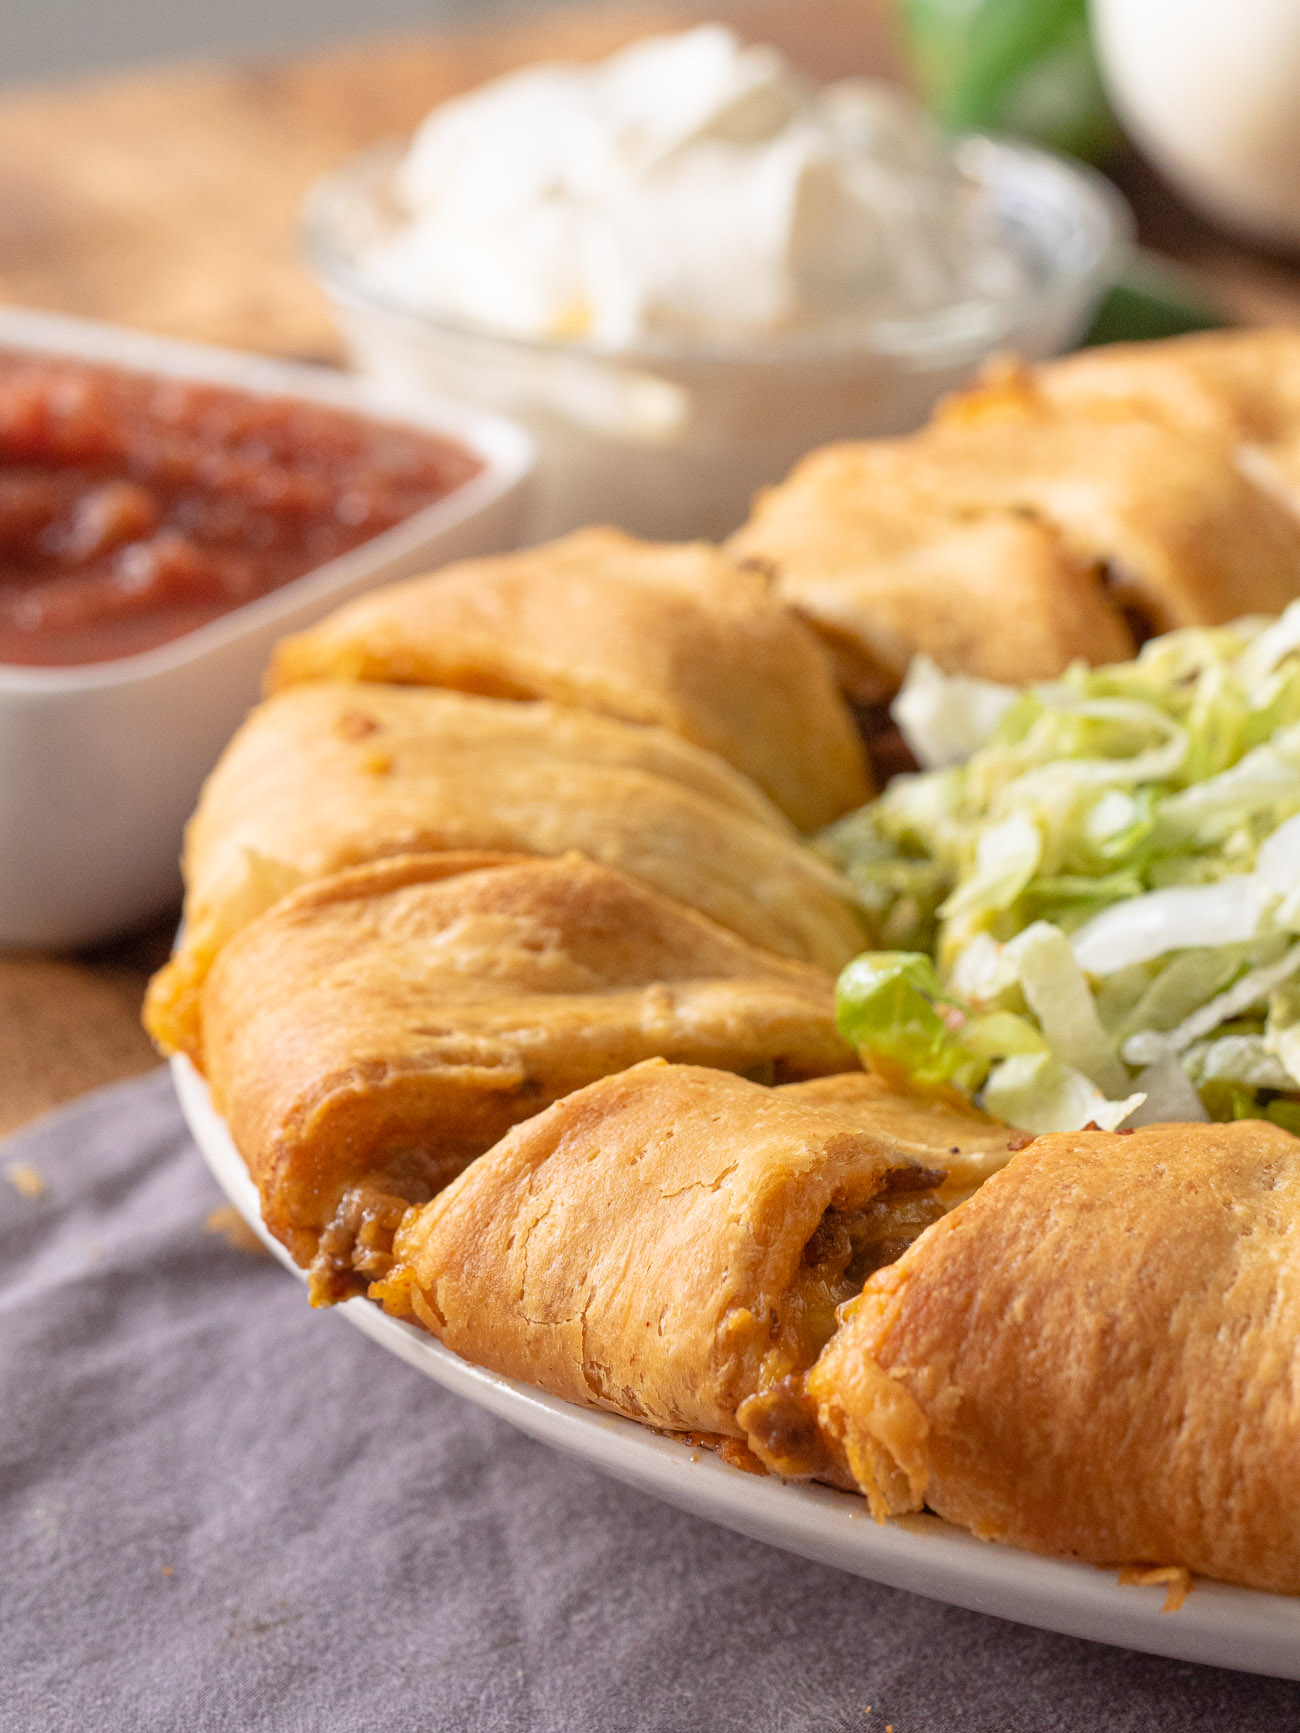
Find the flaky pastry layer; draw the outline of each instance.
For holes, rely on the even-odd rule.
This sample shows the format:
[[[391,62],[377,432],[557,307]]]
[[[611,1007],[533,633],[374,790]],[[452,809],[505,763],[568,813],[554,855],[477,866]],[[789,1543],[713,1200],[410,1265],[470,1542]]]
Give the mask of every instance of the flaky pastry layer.
[[[556,856],[573,850],[627,873],[766,949],[834,972],[861,947],[864,932],[836,875],[798,841],[790,824],[754,785],[720,759],[658,728],[637,726],[543,703],[517,703],[430,689],[324,682],[293,687],[258,707],[237,732],[207,783],[187,831],[185,931],[176,955],[152,985],[147,1005],[148,1027],[166,1048],[200,1053],[199,994],[211,963],[226,940],[292,889],[355,865],[398,853],[482,850]]]
[[[729,544],[735,556],[760,561],[774,576],[778,592],[825,632],[856,671],[864,696],[898,685],[912,653],[925,650],[944,668],[1014,683],[1051,676],[1076,657],[1096,664],[1132,654],[1131,623],[1142,636],[1183,626],[1223,623],[1247,613],[1277,613],[1300,592],[1300,525],[1294,504],[1251,463],[1229,415],[1189,411],[1176,425],[1158,405],[1159,389],[1120,391],[1124,360],[1101,358],[1060,364],[1075,385],[1056,385],[1053,370],[1005,369],[956,399],[922,432],[904,439],[849,442],[814,451],[783,484],[760,495],[752,517]],[[1084,388],[1089,367],[1110,370],[1111,388]]]
[[[577,1402],[603,1407],[662,1428],[744,1438],[746,1405],[783,1380],[800,1377],[834,1326],[834,1309],[880,1256],[882,1244],[915,1234],[939,1206],[921,1207],[939,1176],[918,1164],[887,1137],[852,1128],[838,1115],[720,1071],[650,1061],[582,1089],[516,1128],[429,1204],[408,1214],[397,1234],[393,1272],[372,1291],[397,1315],[417,1318],[464,1357]],[[769,1463],[785,1442],[763,1435]]]
[[[1294,1250],[1300,1211],[1300,1139],[1260,1121],[1230,1125],[1154,1125],[1129,1135],[1082,1132],[1038,1137],[962,1206],[917,1239],[898,1263],[873,1275],[807,1380],[823,1428],[880,1514],[928,1507],[985,1538],[1102,1565],[1171,1565],[1256,1588],[1300,1593],[1300,1382],[1295,1371],[1300,1333],[1300,1262]]]
[[[793,1099],[838,1111],[865,1130],[888,1135],[913,1157],[928,1166],[945,1169],[947,1177],[935,1195],[947,1209],[961,1203],[1027,1143],[1028,1137],[955,1100],[950,1102],[923,1095],[903,1093],[878,1073],[853,1070],[787,1086],[784,1092]]]
[[[779,1079],[814,1076],[856,1064],[834,1025],[832,979],[816,969],[766,953],[622,874],[574,856],[556,860],[411,855],[352,870],[295,892],[229,942],[203,988],[203,1061],[216,1102],[260,1190],[264,1220],[303,1264],[313,1263],[315,1298],[334,1299],[353,1290],[386,1250],[378,1231],[361,1234],[363,1212],[425,1199],[515,1124],[583,1085],[654,1055]]]
[[[638,723],[654,723],[720,756],[753,779],[802,830],[813,831],[866,801],[872,794],[865,756],[820,642],[755,573],[742,570],[707,543],[665,544],[641,541],[613,528],[591,528],[518,553],[464,562],[363,596],[277,648],[268,681],[269,690],[320,678],[435,685],[501,698],[545,699]]]

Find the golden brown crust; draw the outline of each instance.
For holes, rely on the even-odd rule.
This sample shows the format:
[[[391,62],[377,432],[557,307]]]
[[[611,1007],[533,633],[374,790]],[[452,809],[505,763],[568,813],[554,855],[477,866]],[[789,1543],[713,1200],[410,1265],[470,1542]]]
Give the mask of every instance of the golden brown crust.
[[[379,1192],[388,1166],[402,1170],[389,1195],[414,1182],[425,1198],[518,1122],[586,1083],[655,1055],[780,1079],[816,1075],[855,1063],[834,1028],[832,979],[818,970],[765,953],[621,874],[579,858],[500,860],[411,855],[352,870],[294,893],[228,943],[203,992],[203,1062],[217,1103],[259,1187],[266,1223],[304,1264],[312,1260],[347,1188],[363,1182]]]
[[[1158,418],[1173,428],[1217,435],[1231,447],[1239,470],[1300,520],[1300,330],[1284,329],[1199,333],[1158,343],[1116,345],[1083,352],[1031,370],[1032,389],[1063,412],[1134,414]]]
[[[761,559],[775,574],[779,592],[816,624],[857,644],[865,663],[896,682],[913,652],[924,650],[949,669],[1018,681],[1057,673],[1073,656],[1099,663],[1131,654],[1126,613],[1150,631],[1224,622],[1245,613],[1276,613],[1300,592],[1300,528],[1273,486],[1256,486],[1225,415],[1192,414],[1176,425],[1143,400],[1059,389],[1050,371],[1002,370],[950,402],[929,427],[911,438],[835,445],[806,457],[782,486],[761,495],[751,519],[731,541],[733,554]]]
[[[784,1093],[809,1104],[841,1112],[856,1126],[888,1136],[923,1164],[945,1170],[948,1176],[936,1195],[947,1208],[955,1207],[1002,1167],[1026,1141],[1025,1135],[954,1099],[950,1101],[900,1092],[878,1073],[847,1069],[844,1073],[786,1086]]]
[[[1300,1140],[1261,1122],[1227,1125],[1163,1125],[1125,1135],[1083,1132],[1037,1138],[965,1205],[922,1235],[900,1262],[872,1277],[808,1379],[824,1424],[880,1512],[928,1506],[986,1538],[1101,1564],[1168,1564],[1262,1589],[1300,1593],[1300,1389],[1294,1376],[1295,1345],[1300,1336],[1300,1263],[1294,1255],[1295,1223],[1300,1217]]]
[[[539,703],[512,703],[428,689],[321,682],[292,688],[256,709],[235,736],[206,785],[186,836],[187,926],[177,955],[155,981],[146,1007],[150,1030],[164,1046],[198,1054],[198,992],[218,950],[234,932],[297,886],[366,861],[398,853],[479,850],[557,855],[576,850],[628,873],[769,950],[834,971],[862,946],[862,929],[835,874],[796,840],[792,827],[751,783],[719,759],[665,732]]]
[[[925,652],[946,670],[1010,683],[1052,677],[1076,657],[1098,662],[1123,659],[1133,653],[1133,638],[1107,591],[1094,557],[1071,549],[1055,524],[991,497],[973,508],[950,497],[918,435],[915,439],[827,447],[802,461],[783,485],[759,494],[752,516],[729,544],[736,556],[758,560],[773,573],[780,594],[829,639],[851,695],[869,703],[895,692],[914,654]]]
[[[839,1118],[723,1072],[651,1062],[581,1089],[513,1131],[428,1205],[409,1213],[397,1235],[395,1269],[375,1293],[400,1314],[415,1315],[464,1357],[577,1402],[607,1408],[667,1429],[744,1436],[737,1409],[761,1390],[803,1370],[832,1324],[831,1308],[849,1260],[834,1244],[842,1223],[898,1197],[913,1198],[935,1179],[885,1138],[851,1129]]]
[[[1279,613],[1300,590],[1300,532],[1291,516],[1243,475],[1228,444],[1215,435],[1168,428],[1147,417],[1082,417],[1048,410],[1032,417],[970,429],[934,429],[936,476],[948,490],[973,504],[995,496],[1056,526],[1073,552],[1105,569],[1112,593],[1155,633],[1186,626],[1224,623],[1245,613]]]
[[[1300,330],[1280,328],[1205,332],[1157,342],[1117,344],[1088,349],[1029,370],[1034,386],[1057,407],[1093,411],[1102,408],[1156,416],[1174,426],[1219,433],[1233,440],[1269,444],[1292,439],[1300,430]]]
[[[720,756],[752,778],[803,831],[818,829],[871,797],[864,752],[815,635],[771,595],[767,584],[706,543],[664,544],[643,542],[612,528],[591,528],[519,553],[469,561],[362,596],[310,630],[281,641],[268,676],[269,692],[306,680],[327,679],[425,684],[508,699],[546,699],[634,722],[656,724]]]

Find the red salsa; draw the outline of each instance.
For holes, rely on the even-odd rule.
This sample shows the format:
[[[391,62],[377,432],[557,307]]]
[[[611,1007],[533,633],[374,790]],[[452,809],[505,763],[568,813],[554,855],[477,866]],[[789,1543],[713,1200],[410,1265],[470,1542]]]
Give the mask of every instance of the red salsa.
[[[462,485],[481,469],[481,460],[451,440],[332,407],[31,354],[0,351],[0,663],[64,666],[111,660],[168,642],[358,546]]]

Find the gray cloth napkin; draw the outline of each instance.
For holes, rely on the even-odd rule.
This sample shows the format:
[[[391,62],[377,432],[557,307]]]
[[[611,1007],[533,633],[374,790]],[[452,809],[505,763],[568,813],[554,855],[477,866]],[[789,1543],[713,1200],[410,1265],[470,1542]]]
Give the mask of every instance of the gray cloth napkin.
[[[186,1133],[165,1072],[93,1094],[0,1146],[0,1165],[46,1188],[37,1198],[0,1184],[0,1345],[4,1374],[0,1440],[0,1727],[22,1733],[272,1729],[306,1733],[623,1733],[848,1733],[1055,1733],[1056,1729],[1279,1731],[1300,1726],[1300,1686],[1136,1655],[1010,1625],[838,1574],[692,1519],[548,1451],[402,1365],[339,1318],[310,1312],[301,1286],[268,1258],[234,1248],[205,1224],[222,1200]]]

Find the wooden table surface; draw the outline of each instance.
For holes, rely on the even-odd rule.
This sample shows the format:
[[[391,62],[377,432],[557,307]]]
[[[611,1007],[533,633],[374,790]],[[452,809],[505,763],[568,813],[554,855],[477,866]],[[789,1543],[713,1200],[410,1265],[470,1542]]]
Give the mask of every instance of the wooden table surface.
[[[0,300],[97,317],[162,332],[298,357],[336,359],[338,351],[325,306],[298,261],[295,228],[300,197],[312,179],[367,143],[408,133],[433,104],[517,65],[544,58],[594,58],[639,35],[727,9],[660,4],[614,9],[558,8],[485,31],[366,41],[273,63],[195,65],[84,79],[14,91],[0,99]],[[157,1061],[137,1023],[142,982],[166,951],[165,927],[78,959],[0,955],[0,1134],[89,1087],[141,1071]],[[1150,176],[1130,164],[1121,174],[1148,242],[1187,266],[1226,313],[1244,322],[1300,321],[1300,273],[1285,263],[1243,250],[1192,219]],[[735,14],[746,34],[780,45],[814,76],[899,72],[881,8],[865,0],[752,0]]]

